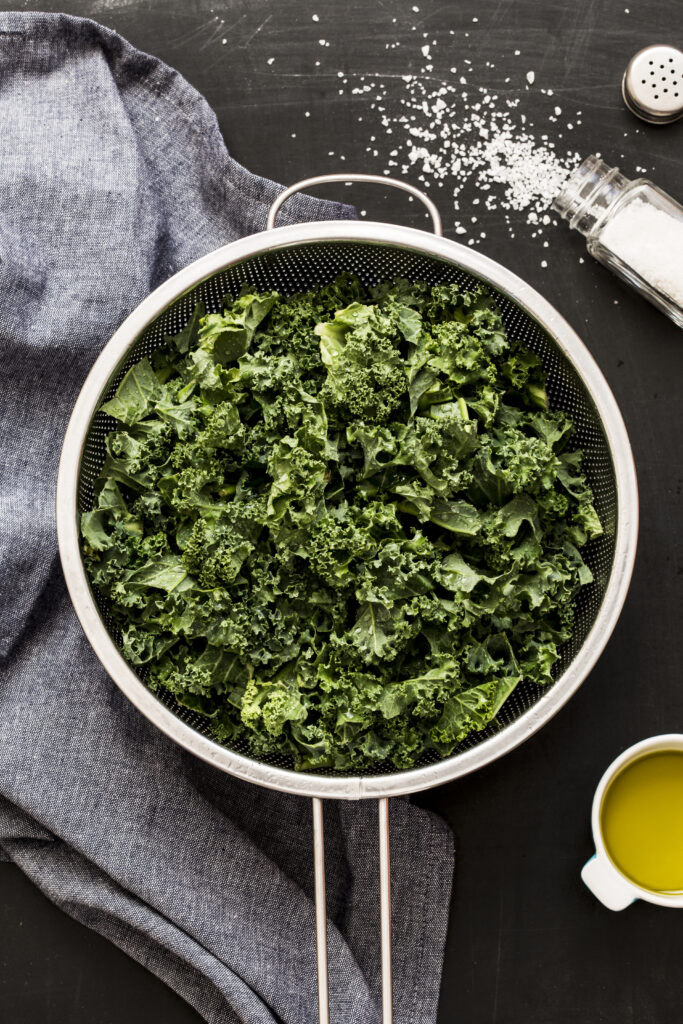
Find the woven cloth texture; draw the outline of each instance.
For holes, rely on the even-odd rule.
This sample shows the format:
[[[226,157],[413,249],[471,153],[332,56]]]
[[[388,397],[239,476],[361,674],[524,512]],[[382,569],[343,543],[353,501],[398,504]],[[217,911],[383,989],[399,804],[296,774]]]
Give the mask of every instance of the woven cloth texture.
[[[229,156],[214,115],[203,98],[176,72],[93,22],[60,15],[0,13],[0,662],[0,848],[64,911],[114,942],[180,993],[207,1022],[307,1024],[317,1019],[311,812],[309,801],[249,786],[194,759],[153,728],[124,698],[93,655],[72,610],[57,558],[54,495],[59,452],[70,410],[93,361],[115,329],[145,296],[174,272],[213,249],[264,227],[267,209],[281,186],[250,174]],[[452,836],[443,821],[404,800],[395,800],[391,816],[396,1024],[431,1024],[436,1018],[453,864]],[[325,804],[332,1020],[347,1024],[379,1022],[379,934],[376,805],[369,802]],[[300,196],[287,203],[282,222],[353,217],[353,209]]]

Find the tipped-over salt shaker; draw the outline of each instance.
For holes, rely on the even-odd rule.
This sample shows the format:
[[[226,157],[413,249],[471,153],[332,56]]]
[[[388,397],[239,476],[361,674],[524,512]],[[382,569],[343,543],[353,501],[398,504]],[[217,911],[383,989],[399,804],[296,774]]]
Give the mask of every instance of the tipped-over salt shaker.
[[[628,179],[615,167],[610,167],[597,156],[592,154],[570,176],[553,202],[553,209],[585,236],[588,250],[591,255],[614,272],[670,317],[678,326],[683,327],[683,207],[670,196],[646,178]]]

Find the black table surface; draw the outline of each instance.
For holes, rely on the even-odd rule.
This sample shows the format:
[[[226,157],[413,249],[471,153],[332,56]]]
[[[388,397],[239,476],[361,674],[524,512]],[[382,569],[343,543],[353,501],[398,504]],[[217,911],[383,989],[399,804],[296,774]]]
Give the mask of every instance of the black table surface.
[[[641,501],[641,531],[634,579],[621,619],[600,661],[577,695],[542,731],[496,764],[417,798],[446,817],[455,831],[458,852],[438,1022],[569,1024],[671,1024],[683,1020],[682,917],[641,902],[618,915],[605,910],[580,883],[579,869],[592,852],[588,813],[594,788],[605,767],[623,748],[648,735],[683,730],[681,595],[681,488],[683,469],[680,421],[683,332],[583,254],[583,239],[561,225],[548,231],[546,251],[518,213],[514,239],[498,211],[479,213],[482,251],[512,268],[545,295],[579,332],[599,363],[623,411],[637,463]],[[565,112],[562,121],[545,129],[585,155],[596,151],[634,177],[639,166],[664,188],[679,196],[683,190],[683,123],[665,128],[644,126],[625,111],[618,91],[621,74],[631,54],[649,43],[670,40],[682,13],[675,0],[465,0],[407,0],[64,0],[19,4],[95,18],[179,69],[215,108],[230,152],[252,170],[287,184],[315,173],[346,170],[383,172],[392,146],[367,95],[349,92],[355,78],[370,74],[389,83],[388,112],[399,110],[401,74],[420,72],[422,33],[435,40],[432,77],[447,76],[449,66],[467,57],[483,83],[501,95],[522,96],[530,119],[547,120],[548,88]],[[140,966],[54,908],[11,864],[0,866],[0,1019],[15,1024],[146,1024],[150,1020],[184,1024],[200,1020],[189,1007]],[[353,200],[375,217],[424,227],[421,211],[396,192],[354,187]],[[448,189],[432,189],[451,235],[454,217]],[[367,153],[369,135],[376,134],[377,157]],[[580,112],[569,137],[567,112]],[[351,82],[340,96],[338,70]],[[535,87],[526,89],[526,71],[535,71]],[[350,196],[352,190],[339,186],[328,194]]]

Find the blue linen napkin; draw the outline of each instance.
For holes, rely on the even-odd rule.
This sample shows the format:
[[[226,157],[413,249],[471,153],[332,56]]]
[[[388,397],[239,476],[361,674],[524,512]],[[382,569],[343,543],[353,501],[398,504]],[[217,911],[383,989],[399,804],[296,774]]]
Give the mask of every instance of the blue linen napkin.
[[[0,847],[61,909],[114,942],[177,990],[207,1021],[300,1024],[317,1020],[310,802],[250,786],[195,760],[154,729],[124,698],[94,658],[71,608],[57,559],[53,504],[58,455],[70,409],[93,361],[113,331],[142,298],[174,272],[212,249],[264,227],[266,212],[280,186],[249,174],[228,155],[213,114],[204,100],[179,74],[93,22],[60,15],[0,13],[0,731]],[[443,821],[401,799],[392,803],[393,906],[396,1024],[431,1024],[436,1016],[453,865],[452,836]],[[379,935],[375,804],[325,804],[332,1020],[372,1024],[379,1020]],[[282,221],[350,217],[353,209],[300,196],[288,203]]]

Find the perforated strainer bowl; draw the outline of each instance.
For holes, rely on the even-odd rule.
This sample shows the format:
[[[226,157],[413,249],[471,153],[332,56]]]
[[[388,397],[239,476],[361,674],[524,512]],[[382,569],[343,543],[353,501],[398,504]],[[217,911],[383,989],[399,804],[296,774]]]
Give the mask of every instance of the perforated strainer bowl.
[[[514,274],[483,255],[440,236],[439,214],[429,199],[404,182],[368,175],[333,175],[304,181],[282,193],[269,213],[268,230],[218,249],[178,273],[143,301],[108,342],[93,367],[78,397],[65,437],[58,475],[57,522],[60,553],[68,589],[81,624],[100,661],[126,696],[152,722],[181,746],[226,772],[267,787],[314,798],[320,1006],[320,1021],[328,1022],[321,797],[353,799],[372,797],[380,799],[380,861],[384,1023],[391,1021],[389,866],[387,797],[419,791],[473,771],[514,748],[548,721],[579,687],[605,647],[624,602],[634,562],[637,534],[637,486],[629,442],[618,407],[597,365],[577,335],[547,301]],[[502,707],[496,725],[467,739],[449,758],[425,760],[410,771],[381,770],[360,776],[330,771],[296,772],[278,756],[255,760],[238,744],[231,748],[214,742],[202,717],[177,705],[171,695],[153,694],[122,657],[106,603],[91,590],[82,563],[78,524],[82,512],[92,509],[95,483],[105,456],[105,436],[115,423],[99,409],[132,365],[164,344],[164,336],[182,330],[200,299],[209,312],[220,310],[223,295],[238,292],[243,284],[287,294],[321,286],[345,271],[353,271],[366,286],[396,276],[435,284],[455,281],[466,287],[484,280],[495,293],[508,333],[539,355],[547,372],[547,389],[551,405],[572,415],[576,428],[576,445],[583,450],[585,467],[605,533],[584,550],[595,581],[583,589],[577,601],[574,636],[561,653],[551,688],[521,684]],[[297,190],[323,181],[375,181],[411,192],[425,203],[432,217],[435,234],[376,222],[323,222],[273,228],[280,204]]]

